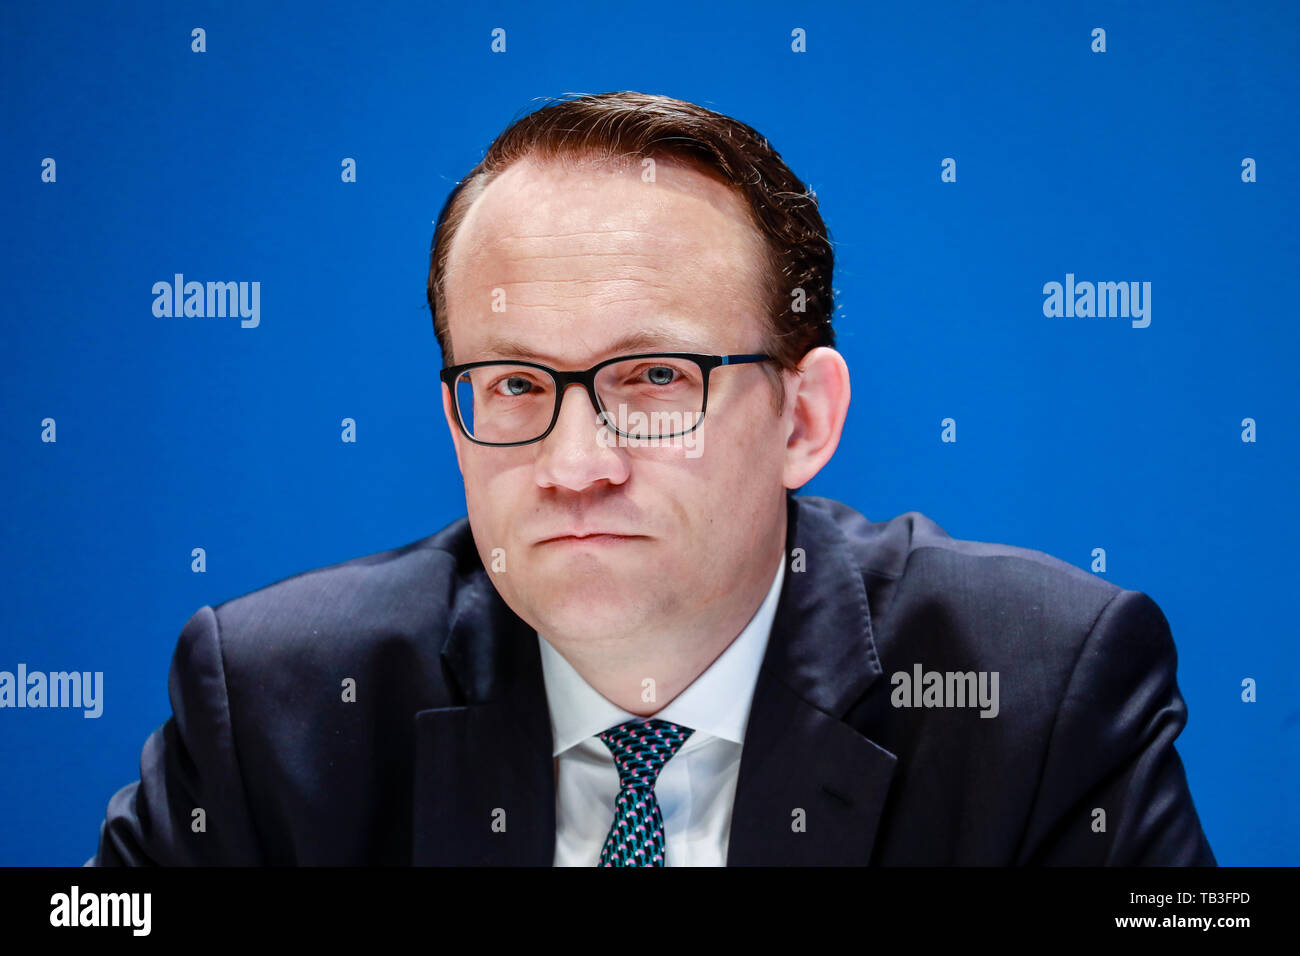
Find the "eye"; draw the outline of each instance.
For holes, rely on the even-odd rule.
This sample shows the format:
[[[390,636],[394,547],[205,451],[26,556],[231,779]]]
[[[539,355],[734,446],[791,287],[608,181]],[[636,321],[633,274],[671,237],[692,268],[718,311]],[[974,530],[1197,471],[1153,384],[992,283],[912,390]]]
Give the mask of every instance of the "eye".
[[[663,365],[654,365],[647,368],[648,381],[652,384],[661,386],[671,384],[674,380],[673,376],[677,373],[677,370],[669,366]]]
[[[503,380],[508,393],[512,395],[518,395],[526,393],[530,387],[532,383],[525,379],[517,376],[513,376]]]
[[[540,390],[538,384],[528,377],[523,375],[506,375],[495,381],[487,388],[489,392],[500,397],[521,397]]]
[[[628,373],[625,380],[632,385],[649,385],[661,388],[683,384],[691,380],[692,376],[689,370],[674,364],[656,363],[646,363],[638,365]]]

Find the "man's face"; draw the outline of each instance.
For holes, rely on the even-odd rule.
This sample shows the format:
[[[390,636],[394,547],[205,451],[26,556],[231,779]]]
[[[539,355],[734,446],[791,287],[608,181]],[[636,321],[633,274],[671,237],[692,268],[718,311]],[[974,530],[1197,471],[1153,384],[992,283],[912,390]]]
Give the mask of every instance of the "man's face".
[[[569,387],[553,431],[539,443],[493,448],[470,442],[458,431],[446,386],[442,397],[465,486],[468,515],[478,551],[500,594],[515,613],[559,646],[642,638],[670,629],[682,634],[742,627],[771,582],[783,549],[786,519],[783,468],[790,416],[775,411],[771,380],[758,363],[717,368],[710,374],[707,415],[694,434],[656,447],[614,447],[582,388]],[[688,351],[718,354],[762,352],[762,245],[741,200],[721,183],[685,165],[657,161],[654,182],[643,181],[641,166],[573,168],[525,159],[505,170],[473,203],[453,243],[447,268],[446,297],[454,362],[525,359],[563,370],[585,369],[606,358],[640,351]],[[605,531],[620,537],[544,539]],[[622,341],[635,334],[654,336],[629,348]]]

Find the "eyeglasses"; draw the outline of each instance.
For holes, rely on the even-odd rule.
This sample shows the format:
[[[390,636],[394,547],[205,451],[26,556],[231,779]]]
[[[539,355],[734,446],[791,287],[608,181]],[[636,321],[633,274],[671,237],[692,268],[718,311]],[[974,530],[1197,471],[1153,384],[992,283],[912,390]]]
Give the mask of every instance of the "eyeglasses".
[[[774,357],[764,354],[715,355],[681,352],[635,354],[608,359],[582,371],[559,371],[538,363],[522,361],[484,361],[445,367],[439,376],[452,393],[458,424],[468,440],[484,445],[505,446],[528,444],[546,438],[557,422],[564,393],[570,385],[579,384],[586,390],[600,422],[618,435],[630,439],[657,439],[683,436],[698,427],[706,411],[710,373],[719,366],[772,361]]]

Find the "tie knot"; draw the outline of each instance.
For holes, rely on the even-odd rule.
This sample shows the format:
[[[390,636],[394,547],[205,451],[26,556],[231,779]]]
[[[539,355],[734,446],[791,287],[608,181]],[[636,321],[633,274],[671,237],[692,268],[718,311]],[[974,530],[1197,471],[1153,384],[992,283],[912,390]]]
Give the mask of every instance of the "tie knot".
[[[671,758],[692,734],[694,729],[653,718],[643,721],[636,721],[619,724],[597,735],[606,745],[613,756],[619,775],[621,789],[644,788],[653,789],[663,765]]]

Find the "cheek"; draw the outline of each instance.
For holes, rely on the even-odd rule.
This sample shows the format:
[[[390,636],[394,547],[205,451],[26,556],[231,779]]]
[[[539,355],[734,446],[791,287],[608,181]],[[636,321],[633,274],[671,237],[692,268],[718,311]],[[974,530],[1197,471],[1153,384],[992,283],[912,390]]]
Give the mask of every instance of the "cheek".
[[[780,493],[783,486],[784,455],[779,433],[766,420],[755,423],[754,429],[740,430],[729,438],[710,468],[705,491],[713,515],[718,516],[713,526],[715,531],[728,534],[733,540],[747,541],[760,532],[760,526],[766,522],[773,498]]]
[[[475,533],[493,541],[501,541],[517,523],[513,519],[528,500],[525,496],[526,489],[517,484],[528,475],[527,469],[519,467],[502,467],[508,463],[498,460],[491,460],[475,453],[476,447],[465,454],[462,467],[464,492],[468,514]]]
[[[638,452],[631,469],[632,482],[663,489],[663,506],[674,513],[674,520],[691,535],[695,546],[707,549],[716,547],[719,535],[743,539],[750,531],[751,517],[761,511],[781,482],[783,457],[773,435],[739,428],[733,432],[718,430],[709,433],[700,444],[701,454],[694,458],[684,456],[680,449],[673,452],[645,450]]]
[[[779,475],[784,458],[779,429],[770,419],[754,420],[749,427],[735,428],[723,438],[715,442],[715,459],[709,467],[717,481],[733,489],[752,488],[771,482],[774,473]]]

